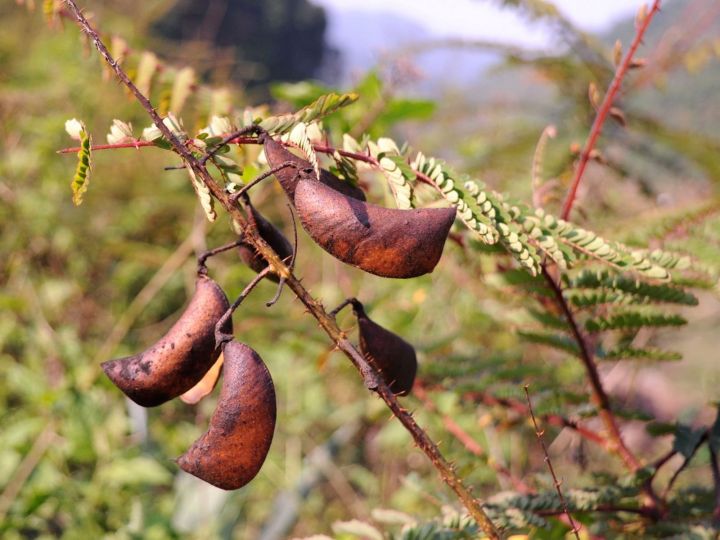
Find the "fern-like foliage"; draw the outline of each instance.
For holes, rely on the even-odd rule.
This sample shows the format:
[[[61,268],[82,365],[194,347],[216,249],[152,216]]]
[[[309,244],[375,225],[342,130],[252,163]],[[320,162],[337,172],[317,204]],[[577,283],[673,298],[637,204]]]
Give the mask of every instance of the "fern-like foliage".
[[[260,126],[272,134],[281,135],[289,132],[298,124],[310,124],[318,121],[341,108],[351,104],[357,100],[357,94],[351,93],[339,94],[331,93],[322,96],[309,105],[292,114],[277,116],[273,116],[266,118],[260,122]]]

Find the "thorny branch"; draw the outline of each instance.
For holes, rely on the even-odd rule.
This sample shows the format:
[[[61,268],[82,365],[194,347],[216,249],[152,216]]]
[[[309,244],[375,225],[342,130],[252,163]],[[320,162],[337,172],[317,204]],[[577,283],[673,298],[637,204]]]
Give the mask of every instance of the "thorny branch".
[[[660,9],[660,0],[654,0],[652,7],[637,27],[636,34],[624,58],[617,68],[613,79],[598,110],[589,135],[580,156],[570,188],[561,213],[561,219],[568,220],[571,211],[577,195],[578,188],[592,153],[614,101],[620,89],[623,80],[633,63],[634,56],[654,16]]]
[[[500,539],[499,534],[482,507],[482,502],[473,495],[456,473],[454,468],[443,456],[435,444],[407,410],[403,408],[377,372],[356,349],[325,310],[321,303],[311,296],[287,266],[267,243],[253,230],[247,230],[246,239],[267,261],[270,267],[280,276],[332,340],[337,348],[343,352],[360,372],[365,380],[372,379],[376,387],[376,391],[413,438],[415,442],[431,461],[443,480],[455,493],[486,535],[493,539]],[[156,126],[187,165],[208,188],[212,194],[241,226],[246,225],[246,219],[237,206],[232,204],[228,195],[212,178],[207,170],[167,126],[148,100],[133,83],[112,56],[105,45],[80,10],[74,0],[64,0],[81,29],[92,41],[102,56],[124,85],[128,88],[152,119]]]

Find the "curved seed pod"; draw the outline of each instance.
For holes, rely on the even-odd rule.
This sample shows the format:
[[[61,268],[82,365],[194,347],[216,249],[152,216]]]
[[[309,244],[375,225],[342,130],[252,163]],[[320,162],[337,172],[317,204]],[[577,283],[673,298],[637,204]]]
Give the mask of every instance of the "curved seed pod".
[[[370,273],[385,277],[400,278],[410,278],[432,272],[440,258],[451,226],[455,218],[455,207],[405,210],[385,208],[348,197],[316,181],[301,177],[295,189],[295,205],[302,224],[313,240],[329,253],[340,260]]]
[[[216,410],[211,418],[209,430],[196,441],[176,462],[185,471],[209,483],[226,490],[237,489],[251,481],[259,471],[268,453],[273,436],[276,418],[276,398],[273,382],[265,364],[257,353],[247,345],[231,340],[224,347],[224,379]]]
[[[253,220],[261,237],[271,246],[281,259],[285,259],[291,256],[293,252],[292,246],[282,232],[266,219],[250,204],[250,213],[249,217]],[[267,261],[255,251],[255,248],[248,243],[243,242],[238,248],[240,258],[253,270],[258,273],[267,267]],[[269,274],[268,279],[277,282],[279,278],[274,274]]]
[[[265,137],[263,145],[267,160],[271,167],[276,167],[288,162],[296,163],[297,168],[288,167],[275,173],[278,180],[292,201],[294,201],[296,187],[298,179],[298,172],[308,169],[312,170],[312,165],[306,160],[288,151],[283,145],[275,141],[270,137]],[[321,169],[320,174],[320,182],[345,195],[362,201],[366,200],[364,192],[359,188],[341,180],[327,170]],[[315,179],[314,171],[308,174]]]
[[[361,352],[379,369],[384,380],[394,394],[405,395],[411,391],[417,370],[417,363],[416,354],[413,346],[397,335],[377,324],[368,317],[360,303],[356,301],[352,303],[359,325],[359,341]]]
[[[165,336],[154,345],[143,352],[133,356],[112,360],[101,364],[105,373],[130,399],[144,407],[157,406],[184,393],[200,381],[219,356],[220,350],[215,348],[215,324],[229,308],[228,299],[217,283],[202,273],[197,279],[195,293],[182,315]],[[222,331],[232,333],[232,323],[229,319]]]

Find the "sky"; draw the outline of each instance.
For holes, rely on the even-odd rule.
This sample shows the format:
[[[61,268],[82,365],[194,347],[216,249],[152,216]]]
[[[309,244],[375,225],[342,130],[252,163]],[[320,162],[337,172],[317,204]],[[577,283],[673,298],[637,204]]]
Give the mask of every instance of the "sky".
[[[359,10],[391,12],[400,15],[426,27],[433,37],[444,37],[490,39],[526,46],[542,47],[548,44],[548,35],[540,28],[532,25],[522,19],[512,10],[497,7],[497,3],[486,0],[311,0],[315,3],[336,10]],[[578,26],[589,31],[602,32],[619,20],[633,14],[644,2],[640,0],[605,0],[599,1],[577,0],[555,0],[555,5]]]

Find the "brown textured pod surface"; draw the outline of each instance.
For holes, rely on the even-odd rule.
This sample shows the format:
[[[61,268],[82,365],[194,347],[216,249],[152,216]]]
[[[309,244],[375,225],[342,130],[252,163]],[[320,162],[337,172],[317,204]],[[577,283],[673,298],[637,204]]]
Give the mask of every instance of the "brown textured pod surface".
[[[362,354],[379,369],[385,382],[394,394],[405,395],[411,391],[417,371],[417,361],[414,347],[399,336],[382,327],[370,319],[366,314],[360,303],[353,303],[353,309],[359,322],[359,335],[360,347]]]
[[[133,356],[112,360],[102,364],[103,369],[112,382],[132,400],[142,406],[150,407],[159,405],[184,393],[200,381],[219,356],[220,350],[215,348],[214,326],[229,307],[227,296],[214,281],[205,275],[199,275],[196,281],[196,290],[190,302],[176,323],[157,343],[143,352]],[[229,319],[222,331],[232,333],[232,323]]]
[[[291,256],[293,251],[292,246],[282,232],[266,219],[250,204],[250,211],[249,218],[253,220],[261,237],[271,246],[281,259],[285,259]],[[264,269],[267,265],[267,261],[257,253],[253,246],[248,243],[243,242],[238,248],[238,250],[241,260],[253,270],[258,273]],[[279,278],[274,274],[269,274],[268,279],[277,282]]]
[[[224,377],[221,392],[216,409],[210,421],[210,428],[177,461],[178,465],[187,472],[209,483],[226,490],[238,489],[252,480],[261,468],[271,445],[276,421],[276,399],[274,387],[270,374],[260,356],[247,345],[231,340],[224,347]]]
[[[300,176],[315,178],[313,172],[298,175],[305,170],[313,171],[311,163],[287,150],[283,145],[275,141],[271,137],[266,137],[263,144],[267,160],[270,166],[274,168],[288,162],[295,163],[297,168],[288,167],[275,173],[275,175],[291,200],[294,201],[296,185]],[[365,194],[361,189],[341,180],[328,171],[323,169],[320,173],[320,182],[345,195],[362,201],[366,200]]]
[[[295,191],[295,205],[302,224],[313,240],[329,253],[344,262],[376,275],[394,278],[411,278],[431,272],[439,260],[456,212],[455,208],[444,208],[404,210],[385,208],[348,197],[316,181],[300,178]]]

